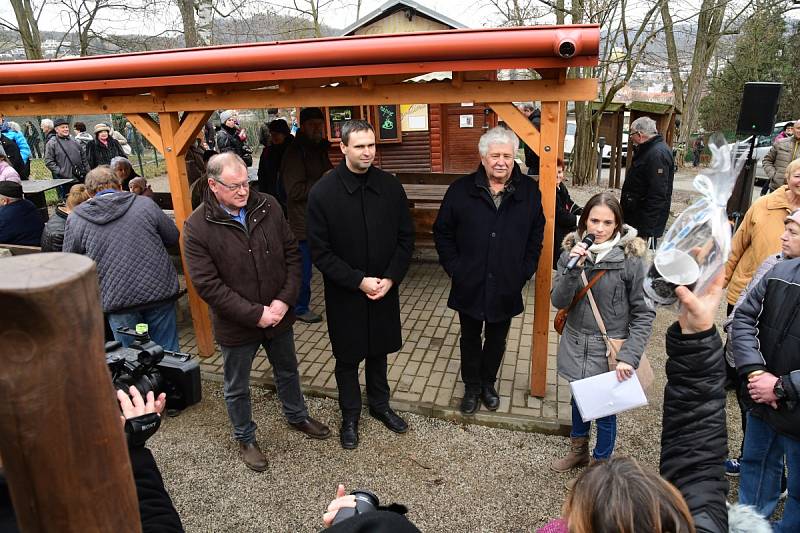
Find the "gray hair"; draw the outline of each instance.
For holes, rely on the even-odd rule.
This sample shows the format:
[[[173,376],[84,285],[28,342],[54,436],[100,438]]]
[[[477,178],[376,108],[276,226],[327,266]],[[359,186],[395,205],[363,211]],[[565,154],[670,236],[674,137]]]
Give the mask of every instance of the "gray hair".
[[[242,167],[246,170],[247,166],[240,156],[233,152],[223,152],[223,153],[212,156],[208,161],[206,169],[206,177],[215,181],[221,182],[221,176],[225,169],[238,165]]]
[[[90,171],[86,176],[85,181],[85,185],[88,193],[92,196],[101,191],[110,188],[117,189],[121,189],[121,181],[111,169],[108,165],[101,165]]]
[[[651,117],[643,116],[638,118],[631,123],[629,128],[630,132],[638,132],[649,137],[657,134],[657,128],[656,123]]]
[[[18,132],[22,132],[21,131],[20,125],[16,122],[12,121],[6,121],[6,122],[11,130]]]
[[[41,119],[40,126],[43,130],[44,129],[46,128],[51,130],[54,129],[54,124],[53,120],[45,118],[47,119]]]
[[[485,156],[488,154],[490,146],[498,144],[511,144],[513,147],[513,152],[516,153],[519,147],[519,140],[513,131],[502,126],[496,126],[485,133],[480,137],[478,147],[480,155]]]
[[[110,162],[110,167],[112,171],[116,172],[116,169],[123,168],[127,169],[131,174],[133,169],[131,162],[126,158],[121,156],[117,156],[112,158]]]
[[[351,134],[360,131],[370,131],[374,132],[372,125],[363,120],[348,120],[342,125],[341,132],[341,141],[345,146],[349,146],[349,139]]]

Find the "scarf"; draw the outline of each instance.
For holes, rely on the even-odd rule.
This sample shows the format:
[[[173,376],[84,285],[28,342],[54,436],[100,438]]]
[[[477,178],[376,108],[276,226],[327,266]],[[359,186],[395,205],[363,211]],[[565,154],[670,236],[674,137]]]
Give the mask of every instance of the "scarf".
[[[617,232],[614,238],[598,244],[594,244],[588,248],[589,251],[592,255],[593,262],[596,264],[600,262],[620,240],[621,236],[621,232]]]

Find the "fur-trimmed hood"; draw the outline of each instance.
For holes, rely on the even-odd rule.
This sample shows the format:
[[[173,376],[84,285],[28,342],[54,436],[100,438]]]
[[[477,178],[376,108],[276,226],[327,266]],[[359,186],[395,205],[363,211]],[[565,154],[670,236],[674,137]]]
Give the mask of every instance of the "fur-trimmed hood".
[[[621,237],[619,241],[615,246],[623,250],[625,257],[643,257],[646,255],[647,245],[645,241],[637,236],[637,230],[633,227],[627,225],[623,225]],[[578,232],[576,231],[567,235],[562,242],[562,248],[565,252],[571,250],[579,240]]]
[[[771,533],[772,528],[769,522],[756,511],[754,507],[737,503],[732,505],[728,503],[728,533]]]

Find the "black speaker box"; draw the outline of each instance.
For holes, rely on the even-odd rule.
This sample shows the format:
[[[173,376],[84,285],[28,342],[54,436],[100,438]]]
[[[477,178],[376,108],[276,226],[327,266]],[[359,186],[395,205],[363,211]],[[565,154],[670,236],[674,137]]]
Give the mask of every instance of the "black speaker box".
[[[783,83],[765,82],[749,82],[745,84],[737,128],[737,134],[746,135],[771,135],[775,123],[779,101]]]

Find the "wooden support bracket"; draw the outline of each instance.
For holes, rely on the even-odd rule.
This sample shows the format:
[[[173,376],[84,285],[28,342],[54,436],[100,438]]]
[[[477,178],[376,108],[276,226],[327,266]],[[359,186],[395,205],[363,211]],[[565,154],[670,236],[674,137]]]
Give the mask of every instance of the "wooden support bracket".
[[[539,131],[535,128],[528,118],[511,103],[489,103],[488,105],[497,113],[498,117],[506,123],[520,138],[527,145],[539,156],[540,135]]]
[[[463,86],[464,80],[464,73],[459,71],[452,73],[451,87],[459,89]]]
[[[126,114],[126,117],[131,123],[153,146],[157,150],[163,154],[164,150],[160,126],[146,113],[137,113],[133,114]]]
[[[174,143],[174,149],[181,154],[185,154],[190,146],[213,113],[213,111],[191,111],[183,114],[179,129],[176,133]]]

